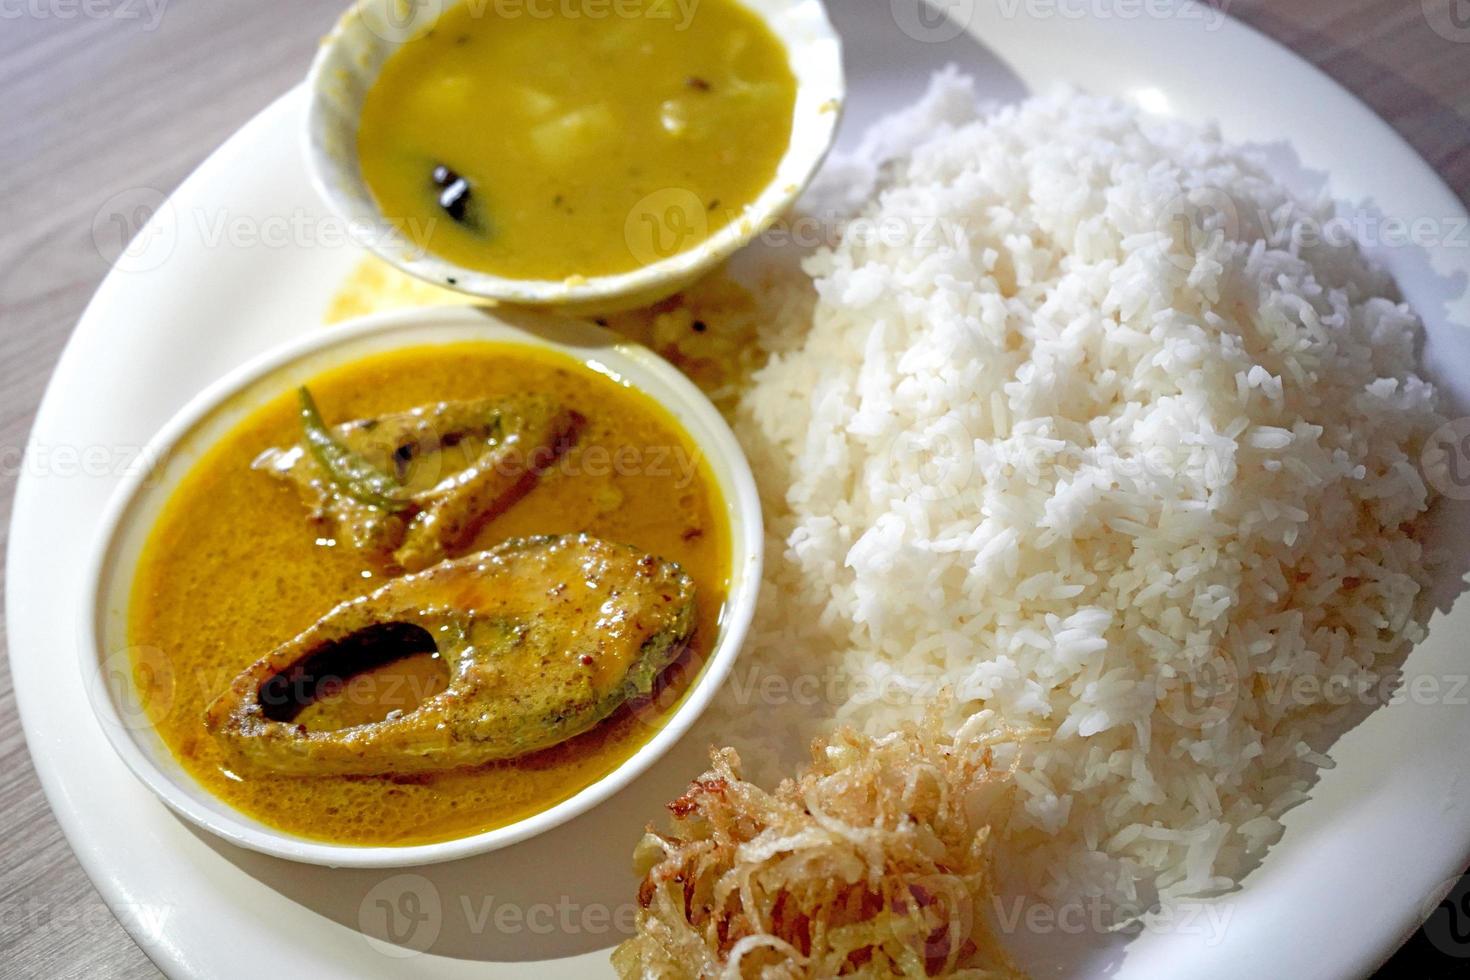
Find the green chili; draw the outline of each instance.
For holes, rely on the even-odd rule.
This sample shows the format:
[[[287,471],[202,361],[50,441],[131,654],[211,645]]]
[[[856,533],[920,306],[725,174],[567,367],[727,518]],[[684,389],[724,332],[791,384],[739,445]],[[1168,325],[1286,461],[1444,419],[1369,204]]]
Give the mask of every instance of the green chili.
[[[379,470],[361,456],[340,442],[324,422],[308,388],[304,386],[298,389],[299,414],[307,447],[335,485],[352,498],[370,506],[391,512],[406,510],[412,503],[399,495],[403,488],[393,477]]]

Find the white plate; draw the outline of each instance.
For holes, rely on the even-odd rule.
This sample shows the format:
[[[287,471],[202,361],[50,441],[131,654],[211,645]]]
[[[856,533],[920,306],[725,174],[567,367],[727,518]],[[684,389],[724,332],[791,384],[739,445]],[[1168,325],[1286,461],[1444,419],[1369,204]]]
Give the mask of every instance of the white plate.
[[[143,949],[172,976],[257,976],[263,964],[280,976],[521,976],[531,960],[540,979],[609,975],[605,949],[630,907],[629,847],[641,826],[700,763],[703,746],[683,745],[626,791],[593,812],[533,841],[489,855],[406,874],[305,868],[238,850],[190,831],[137,783],[112,754],[89,711],[72,651],[56,649],[76,619],[84,557],[108,492],[137,448],[190,396],[244,360],[318,322],[330,295],[361,253],[326,240],[334,226],[309,188],[298,150],[303,96],[296,90],[244,127],[176,192],[148,231],[150,246],[108,276],[76,330],[41,407],[16,500],[9,558],[8,614],[12,671],[29,743],[47,796],[83,865]],[[918,95],[930,70],[952,60],[977,74],[986,93],[1009,99],[1063,79],[1192,118],[1215,118],[1232,140],[1291,141],[1305,171],[1280,156],[1295,178],[1330,170],[1335,197],[1372,203],[1385,214],[1430,222],[1439,244],[1378,250],[1431,326],[1426,357],[1461,405],[1470,404],[1470,249],[1463,246],[1465,212],[1430,169],[1363,105],[1292,55],[1201,4],[947,0],[986,46],[914,12],[911,0],[829,3],[847,42],[850,89],[846,144],[874,117]],[[1073,976],[1338,978],[1367,972],[1419,923],[1440,888],[1470,860],[1470,708],[1401,702],[1375,714],[1336,746],[1337,765],[1288,819],[1289,832],[1240,892],[1223,901],[1224,931],[1197,920],[1126,942],[1085,936],[1070,944],[1065,929],[1029,937],[1042,950],[1032,967]],[[1470,603],[1462,602],[1411,656],[1406,671],[1450,683],[1464,674]],[[263,233],[255,244],[230,229],[244,226]]]

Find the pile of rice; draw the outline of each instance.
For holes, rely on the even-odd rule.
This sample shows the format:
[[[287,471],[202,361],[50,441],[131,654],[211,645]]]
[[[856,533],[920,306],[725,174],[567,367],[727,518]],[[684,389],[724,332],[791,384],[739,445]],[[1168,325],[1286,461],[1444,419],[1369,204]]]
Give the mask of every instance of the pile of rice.
[[[1433,500],[1415,465],[1423,441],[1440,423],[1434,389],[1416,374],[1420,323],[1360,252],[1294,234],[1330,217],[1326,202],[1301,203],[1217,133],[1145,117],[1119,102],[1067,94],[982,114],[965,79],[940,76],[923,103],[870,138],[868,146],[906,144],[836,245],[807,259],[817,306],[764,324],[759,342],[773,354],[745,388],[735,416],[767,506],[768,564],[756,626],[706,737],[733,741],[751,768],[779,769],[838,722],[877,734],[919,717],[947,686],[955,729],[1041,728],[1051,737],[1025,748],[997,853],[1028,889],[1054,900],[1096,895],[1128,907],[1231,887],[1280,833],[1282,813],[1303,799],[1330,739],[1393,690],[1385,680],[1422,632],[1416,601],[1427,581],[1416,524]]]

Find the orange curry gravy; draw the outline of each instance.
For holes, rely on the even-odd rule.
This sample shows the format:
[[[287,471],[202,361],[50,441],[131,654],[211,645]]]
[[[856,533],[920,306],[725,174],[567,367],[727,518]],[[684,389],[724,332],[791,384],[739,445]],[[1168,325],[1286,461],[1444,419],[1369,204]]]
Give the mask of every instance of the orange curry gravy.
[[[197,462],[171,498],[144,548],[130,602],[130,643],[141,654],[134,671],[161,735],[185,768],[213,794],[263,822],[303,836],[357,845],[425,843],[455,838],[517,821],[567,798],[617,767],[659,729],[713,645],[726,592],[731,559],[724,503],[697,449],[665,411],[644,396],[574,361],[522,347],[467,343],[410,349],[373,357],[315,378],[310,385],[329,425],[430,403],[531,391],[554,396],[590,420],[578,443],[527,497],[480,530],[476,550],[514,536],[585,531],[680,563],[697,584],[698,625],[690,652],[664,675],[668,685],[655,706],[625,707],[588,733],[537,754],[481,767],[418,777],[291,777],[228,770],[202,722],[203,710],[240,670],[329,611],[335,604],[381,586],[384,573],[310,520],[293,487],[249,466],[262,450],[301,438],[294,395],[283,396],[252,414]],[[340,691],[312,704],[297,719],[310,728],[339,728],[380,719],[393,709],[408,710],[443,687],[448,673],[436,656],[421,654],[347,681]]]

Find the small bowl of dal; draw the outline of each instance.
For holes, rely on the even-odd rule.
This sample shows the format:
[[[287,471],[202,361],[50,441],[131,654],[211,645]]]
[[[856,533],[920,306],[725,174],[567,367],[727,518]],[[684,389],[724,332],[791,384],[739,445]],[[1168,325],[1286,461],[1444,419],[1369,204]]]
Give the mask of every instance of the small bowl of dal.
[[[845,92],[840,43],[819,0],[585,0],[569,4],[540,4],[538,0],[478,0],[421,4],[364,0],[348,10],[325,40],[310,72],[306,151],[314,184],[331,207],[347,219],[357,241],[411,275],[488,300],[590,313],[648,304],[678,290],[755,238],[796,200],[833,143]]]

